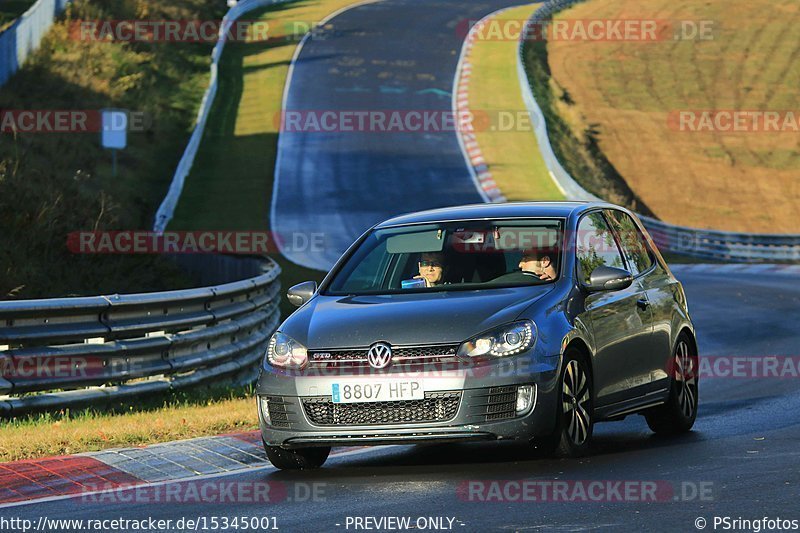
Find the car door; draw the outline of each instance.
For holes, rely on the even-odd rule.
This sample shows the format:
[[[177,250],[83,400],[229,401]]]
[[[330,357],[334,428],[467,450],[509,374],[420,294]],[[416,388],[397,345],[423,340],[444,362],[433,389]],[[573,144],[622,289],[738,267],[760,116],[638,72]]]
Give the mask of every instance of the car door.
[[[652,349],[652,316],[646,301],[645,291],[639,282],[634,282],[629,288],[616,291],[601,291],[588,294],[583,305],[593,334],[595,347],[594,382],[597,406],[601,407],[643,394],[640,388],[647,385],[651,379],[649,366],[643,354]],[[600,266],[627,268],[627,263],[605,216],[600,210],[584,215],[579,222],[576,244],[576,256],[577,276],[580,283],[587,283],[592,270]]]
[[[646,357],[654,390],[665,386],[672,348],[671,343],[672,318],[675,302],[675,294],[679,289],[678,284],[658,262],[639,226],[630,215],[620,210],[610,209],[606,211],[607,218],[618,236],[619,241],[627,262],[635,279],[645,292],[652,315],[653,331],[649,350],[642,355]]]

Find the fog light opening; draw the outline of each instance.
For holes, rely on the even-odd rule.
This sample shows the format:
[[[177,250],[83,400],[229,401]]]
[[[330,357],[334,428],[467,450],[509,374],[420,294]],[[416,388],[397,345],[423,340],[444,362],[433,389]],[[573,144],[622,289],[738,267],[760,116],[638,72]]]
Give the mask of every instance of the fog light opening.
[[[271,425],[270,414],[269,416],[268,399],[265,397],[260,397],[260,403],[259,401],[260,410],[262,418],[266,425]]]
[[[527,413],[532,407],[535,401],[535,385],[522,385],[517,387],[516,412],[517,415],[521,415]]]

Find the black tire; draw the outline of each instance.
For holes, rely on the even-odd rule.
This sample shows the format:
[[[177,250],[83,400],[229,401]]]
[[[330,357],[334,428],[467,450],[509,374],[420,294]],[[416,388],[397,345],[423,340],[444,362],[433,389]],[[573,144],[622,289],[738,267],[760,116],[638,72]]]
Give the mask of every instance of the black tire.
[[[688,432],[692,427],[696,419],[699,401],[698,390],[698,365],[697,354],[690,339],[685,333],[680,333],[668,367],[671,376],[670,393],[668,400],[662,405],[645,412],[646,421],[651,430],[657,434],[664,435],[673,435]]]
[[[535,441],[537,448],[546,453],[558,457],[581,457],[589,452],[594,423],[592,381],[587,362],[582,353],[575,350],[568,350],[564,356],[564,362],[560,376],[558,390],[558,400],[556,408],[556,427],[551,435]]]
[[[299,470],[316,469],[322,466],[328,458],[331,448],[329,447],[318,447],[294,449],[285,449],[275,446],[271,446],[264,443],[265,452],[270,462],[277,468],[283,470]]]

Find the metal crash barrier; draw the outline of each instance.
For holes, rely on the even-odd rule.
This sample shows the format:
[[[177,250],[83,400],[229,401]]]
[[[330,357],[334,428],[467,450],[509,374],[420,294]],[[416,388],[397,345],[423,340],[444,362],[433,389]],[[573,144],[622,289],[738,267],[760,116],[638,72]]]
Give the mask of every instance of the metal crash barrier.
[[[243,373],[255,374],[269,338],[279,324],[280,267],[270,259],[264,261],[261,275],[240,281],[202,288],[150,293],[0,302],[0,415],[7,416],[32,411],[69,408],[192,386]]]

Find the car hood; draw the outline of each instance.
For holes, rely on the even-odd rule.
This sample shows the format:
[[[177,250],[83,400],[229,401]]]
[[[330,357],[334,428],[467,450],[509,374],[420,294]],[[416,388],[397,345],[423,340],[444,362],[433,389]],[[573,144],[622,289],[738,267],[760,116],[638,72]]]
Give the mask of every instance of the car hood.
[[[330,296],[318,295],[288,318],[281,327],[281,331],[311,349],[328,349],[364,347],[380,340],[395,345],[458,343],[493,327],[513,321],[531,304],[553,290],[553,285],[472,291],[454,291],[427,293],[357,296]]]

